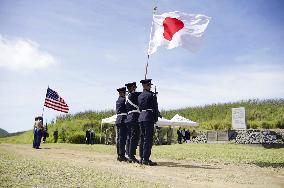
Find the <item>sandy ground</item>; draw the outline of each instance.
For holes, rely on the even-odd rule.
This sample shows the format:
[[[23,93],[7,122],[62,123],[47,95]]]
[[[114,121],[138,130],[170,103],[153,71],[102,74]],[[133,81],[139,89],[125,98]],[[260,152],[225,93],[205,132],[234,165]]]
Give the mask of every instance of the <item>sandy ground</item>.
[[[268,167],[262,168],[257,166],[241,164],[240,165],[226,164],[210,164],[198,163],[190,161],[176,161],[165,159],[158,160],[158,166],[153,167],[136,164],[131,164],[124,162],[118,162],[113,155],[82,150],[69,149],[58,147],[54,148],[50,147],[50,148],[44,146],[39,150],[32,149],[30,145],[0,144],[0,149],[15,153],[17,155],[22,155],[27,157],[36,158],[40,160],[61,161],[80,166],[90,166],[100,170],[105,173],[116,173],[121,175],[125,174],[133,178],[138,178],[148,182],[158,182],[169,187],[196,187],[200,188],[207,187],[256,187],[284,187],[284,168],[276,168]]]

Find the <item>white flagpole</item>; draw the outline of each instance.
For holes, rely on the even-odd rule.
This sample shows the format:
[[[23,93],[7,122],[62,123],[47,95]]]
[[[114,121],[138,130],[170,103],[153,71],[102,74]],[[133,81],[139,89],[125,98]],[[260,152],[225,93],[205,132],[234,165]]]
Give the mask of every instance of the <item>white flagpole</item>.
[[[145,79],[147,79],[148,68],[150,55],[149,55],[147,51],[147,60],[145,68]],[[152,36],[153,23],[153,19],[152,17],[152,21],[150,35],[150,40],[148,46],[148,51],[149,49],[150,43]],[[157,10],[157,6],[156,5],[153,9],[153,16],[155,14]]]
[[[43,105],[42,115],[42,119],[44,115],[44,109],[45,109]],[[48,87],[49,89],[49,84]]]

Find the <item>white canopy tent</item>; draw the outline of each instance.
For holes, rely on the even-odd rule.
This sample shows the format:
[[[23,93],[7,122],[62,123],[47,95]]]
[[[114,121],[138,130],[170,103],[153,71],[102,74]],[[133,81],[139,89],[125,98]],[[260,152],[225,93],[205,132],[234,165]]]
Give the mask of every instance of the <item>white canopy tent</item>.
[[[160,127],[163,126],[172,126],[172,121],[162,117],[161,119],[159,116],[157,123],[156,121],[156,125]]]
[[[165,126],[175,127],[178,126],[198,126],[198,123],[191,120],[185,118],[177,114],[170,120],[169,120],[165,118],[162,117],[161,119],[159,116],[158,121],[156,124],[156,125],[160,127]],[[102,133],[103,124],[115,124],[115,123],[117,116],[118,115],[114,115],[112,116],[101,120],[101,131]],[[102,135],[100,138],[100,143],[101,141]]]
[[[185,118],[177,114],[170,120],[162,117],[161,119],[159,116],[158,121],[156,124],[158,126],[198,126],[198,123]],[[105,123],[111,124],[115,124],[115,123],[117,116],[118,115],[114,115],[112,116],[101,120],[101,131],[102,129],[102,125]]]
[[[118,115],[113,115],[113,116],[106,118],[102,119],[101,122],[101,130],[100,143],[101,143],[102,136],[102,132],[103,124],[107,124],[105,123],[110,124],[115,124],[115,123],[117,116]]]
[[[106,123],[109,124],[115,124],[115,123],[117,116],[118,115],[114,115],[112,116],[101,120],[101,131],[102,129],[102,125]],[[156,124],[159,126],[170,126],[172,125],[172,121],[165,118],[160,118],[159,116],[158,121]]]
[[[171,121],[173,126],[198,126],[198,123],[188,119],[177,114],[169,121]]]
[[[112,116],[101,120],[101,124],[107,123],[110,124],[115,124],[115,123],[117,116],[118,115],[114,115]]]

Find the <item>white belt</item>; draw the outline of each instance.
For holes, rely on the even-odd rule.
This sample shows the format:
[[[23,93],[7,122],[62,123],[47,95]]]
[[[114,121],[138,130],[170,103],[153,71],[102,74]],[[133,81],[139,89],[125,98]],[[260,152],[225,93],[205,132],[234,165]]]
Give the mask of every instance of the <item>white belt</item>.
[[[122,115],[127,115],[127,113],[119,113],[121,114],[117,114],[117,116]]]
[[[140,111],[138,110],[132,110],[128,112],[128,114],[133,113],[140,113]]]
[[[145,109],[147,110],[142,110],[142,112],[151,111],[153,112],[153,109]]]

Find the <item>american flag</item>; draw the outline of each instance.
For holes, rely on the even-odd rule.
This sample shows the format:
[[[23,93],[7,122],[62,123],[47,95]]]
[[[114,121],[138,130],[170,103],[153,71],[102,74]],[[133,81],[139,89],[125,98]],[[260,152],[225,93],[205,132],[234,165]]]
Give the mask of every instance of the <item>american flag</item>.
[[[64,99],[59,96],[57,92],[49,88],[48,87],[47,92],[44,105],[45,107],[52,108],[52,109],[66,113],[68,113],[69,109],[68,105],[65,103]]]

